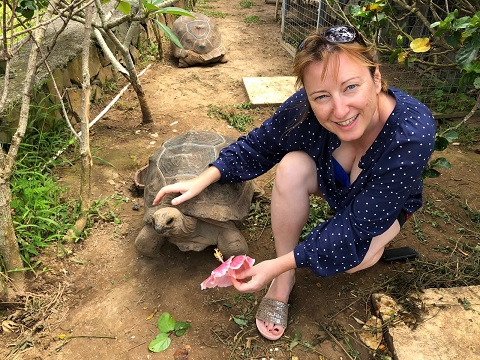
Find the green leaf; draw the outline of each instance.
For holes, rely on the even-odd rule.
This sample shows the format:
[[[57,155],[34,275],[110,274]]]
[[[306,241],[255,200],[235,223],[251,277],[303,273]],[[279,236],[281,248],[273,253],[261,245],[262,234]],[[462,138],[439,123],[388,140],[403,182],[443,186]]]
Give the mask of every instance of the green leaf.
[[[166,333],[161,333],[157,335],[155,339],[151,341],[148,347],[150,351],[158,353],[159,352],[166,350],[169,346],[171,342],[171,340]]]
[[[150,3],[146,3],[145,4],[144,3],[145,9],[147,13],[152,12],[156,12],[160,9],[158,7]]]
[[[165,313],[162,313],[157,322],[157,327],[159,331],[165,333],[169,334],[168,333],[174,330],[176,321],[174,320],[168,312],[163,312]]]
[[[130,14],[131,9],[131,5],[127,2],[123,1],[120,1],[118,5],[118,10],[119,10],[126,15]]]
[[[181,336],[185,334],[186,330],[190,328],[192,326],[188,323],[179,321],[175,323],[174,331],[176,336]]]
[[[301,334],[298,330],[296,331],[295,332],[294,337],[289,346],[289,350],[292,351],[300,342],[301,338]]]
[[[232,318],[236,324],[242,327],[245,326],[247,326],[247,322],[246,320],[239,317],[234,317],[236,316],[231,315]]]
[[[399,34],[398,36],[397,34],[397,37],[396,42],[397,46],[402,46],[403,42],[403,36]],[[396,49],[399,50],[401,49]]]
[[[358,16],[363,13],[362,7],[358,5],[351,5],[349,8],[350,15],[354,16]]]
[[[446,149],[448,146],[449,142],[446,137],[438,136],[435,138],[435,141],[434,150],[438,151],[442,151]]]
[[[469,41],[465,41],[464,46],[459,49],[455,55],[455,59],[458,65],[462,67],[463,68],[470,64],[470,63],[474,61],[478,53],[479,49],[475,47],[473,43]]]
[[[156,23],[169,39],[177,46],[182,49],[184,49],[183,45],[182,45],[177,37],[170,28],[162,23],[155,19],[155,21]]]
[[[470,24],[471,22],[471,18],[468,16],[464,16],[454,21],[453,25],[453,29],[457,30],[458,29],[463,29],[467,28]]]
[[[186,10],[181,8],[175,7],[167,7],[156,10],[156,13],[165,13],[173,15],[184,16],[192,17],[193,19],[195,16],[193,14]]]
[[[476,89],[480,89],[480,77],[476,77],[474,81],[474,85]]]
[[[475,73],[480,74],[480,61],[474,61],[464,68],[465,71]]]
[[[431,168],[433,167],[447,169],[451,169],[451,165],[447,159],[445,158],[438,158],[430,162],[430,166]]]
[[[448,130],[442,134],[448,141],[450,143],[458,139],[458,137],[459,137],[457,132],[453,130]]]
[[[441,173],[434,169],[429,168],[424,171],[422,175],[423,178],[436,178],[440,176],[441,174]]]

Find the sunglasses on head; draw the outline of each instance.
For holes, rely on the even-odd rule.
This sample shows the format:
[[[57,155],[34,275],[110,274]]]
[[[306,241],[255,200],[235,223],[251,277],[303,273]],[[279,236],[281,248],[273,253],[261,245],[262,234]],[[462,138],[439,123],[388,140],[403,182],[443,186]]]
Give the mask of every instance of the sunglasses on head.
[[[343,25],[339,25],[328,28],[322,34],[327,43],[334,44],[342,44],[356,42],[364,46],[367,46],[364,40],[360,34],[357,29],[351,26]],[[302,40],[298,46],[298,51],[302,51],[305,46],[305,41],[309,39],[308,36],[306,39]]]

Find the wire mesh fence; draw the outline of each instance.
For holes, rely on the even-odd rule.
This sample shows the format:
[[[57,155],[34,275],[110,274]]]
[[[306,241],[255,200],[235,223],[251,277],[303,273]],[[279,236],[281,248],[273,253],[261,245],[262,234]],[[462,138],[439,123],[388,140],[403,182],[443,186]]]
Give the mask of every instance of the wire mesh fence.
[[[440,66],[435,68],[416,62],[406,66],[390,59],[391,52],[385,51],[380,51],[382,63],[382,74],[388,81],[390,85],[404,90],[420,99],[436,113],[468,112],[472,107],[475,101],[473,86],[461,85],[461,72],[450,66]],[[330,1],[326,0],[280,0],[282,4],[281,9],[281,22],[282,44],[293,57],[299,43],[308,35],[320,28],[344,23],[350,6],[358,3],[351,0]],[[430,31],[416,15],[396,13],[401,15],[402,29],[414,38],[431,36]],[[376,33],[376,43],[380,49],[391,49],[399,46],[398,39],[395,35],[395,30],[386,26]],[[432,62],[429,53],[414,54],[426,62]],[[424,16],[429,17],[430,8],[422,9]],[[371,29],[362,28],[364,33],[372,33]],[[447,8],[444,13],[449,13]]]

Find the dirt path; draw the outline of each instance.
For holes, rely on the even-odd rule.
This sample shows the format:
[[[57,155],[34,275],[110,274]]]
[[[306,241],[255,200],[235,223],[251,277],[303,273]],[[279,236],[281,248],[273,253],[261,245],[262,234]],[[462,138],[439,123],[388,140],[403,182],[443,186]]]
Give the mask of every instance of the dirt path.
[[[140,114],[134,95],[129,90],[114,107],[92,130],[92,147],[94,155],[103,161],[95,161],[93,194],[95,198],[116,196],[118,222],[97,222],[87,241],[75,245],[71,257],[60,259],[47,253],[43,258],[44,270],[32,279],[31,292],[50,305],[42,322],[43,330],[39,332],[18,358],[25,359],[173,359],[175,351],[188,347],[190,360],[209,359],[288,359],[295,355],[300,359],[319,359],[321,353],[328,359],[352,358],[369,359],[373,354],[358,342],[354,331],[361,327],[355,319],[366,320],[370,313],[368,297],[380,275],[391,275],[398,266],[382,264],[358,274],[319,279],[304,269],[298,270],[297,283],[292,295],[289,324],[285,337],[275,344],[260,337],[253,323],[256,306],[263,293],[241,295],[231,288],[200,290],[200,284],[218,264],[210,249],[199,253],[184,253],[167,243],[159,259],[140,258],[134,247],[135,237],[142,226],[143,208],[139,211],[134,210],[134,204],[143,204],[143,199],[132,192],[134,172],[147,163],[148,157],[169,137],[190,129],[210,130],[235,137],[240,133],[225,122],[208,115],[209,104],[238,104],[249,101],[242,83],[243,76],[279,76],[290,75],[291,56],[280,46],[280,24],[275,21],[274,6],[257,0],[251,9],[243,9],[238,1],[218,0],[210,3],[214,11],[226,14],[225,18],[217,18],[228,52],[229,63],[207,67],[177,68],[175,61],[168,56],[163,63],[154,63],[142,79],[156,122],[149,128],[139,126]],[[177,320],[190,322],[191,327],[183,337],[173,337],[169,349],[159,355],[149,352],[147,344],[157,336],[156,321],[162,312],[168,312]],[[254,234],[245,233],[249,241],[251,256],[258,262],[275,256],[269,228]],[[431,245],[418,244],[413,229],[408,227],[395,241],[397,245],[415,243],[420,251],[427,253]],[[78,175],[78,166],[63,170],[62,180],[70,185]],[[253,110],[257,125],[273,111],[271,107]],[[268,194],[273,173],[263,176],[261,183]],[[250,15],[259,16],[260,22],[248,26],[243,19]],[[290,350],[291,341],[297,333],[305,342]],[[466,173],[465,187],[471,187],[475,175]],[[247,319],[247,324],[243,328],[235,322],[235,318]],[[6,344],[17,340],[13,334],[5,339]],[[468,166],[478,173],[478,162]],[[314,352],[304,345],[314,346]]]

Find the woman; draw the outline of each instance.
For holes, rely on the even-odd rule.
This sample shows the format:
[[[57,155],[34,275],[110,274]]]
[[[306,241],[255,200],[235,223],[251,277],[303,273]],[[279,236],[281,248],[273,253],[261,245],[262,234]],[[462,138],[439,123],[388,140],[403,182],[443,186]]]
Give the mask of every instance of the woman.
[[[260,263],[238,275],[233,285],[241,292],[254,292],[271,285],[257,312],[257,327],[264,337],[275,340],[282,336],[287,325],[288,299],[295,282],[295,267],[309,267],[320,276],[329,276],[343,272],[355,272],[369,267],[378,262],[387,243],[397,235],[406,219],[422,205],[422,184],[421,175],[433,150],[436,129],[433,117],[429,110],[417,100],[394,88],[388,88],[380,72],[375,48],[364,41],[355,28],[347,26],[335,26],[318,32],[306,38],[300,45],[294,60],[294,71],[298,85],[304,86],[278,108],[275,114],[261,125],[223,150],[217,160],[196,179],[167,186],[158,193],[154,205],[167,193],[182,193],[171,201],[176,205],[195,196],[213,182],[237,182],[257,177],[278,164],[271,202],[272,229],[277,257]],[[299,244],[299,237],[309,215],[309,197],[313,194],[322,195],[335,212],[335,216],[313,229],[305,241]]]

